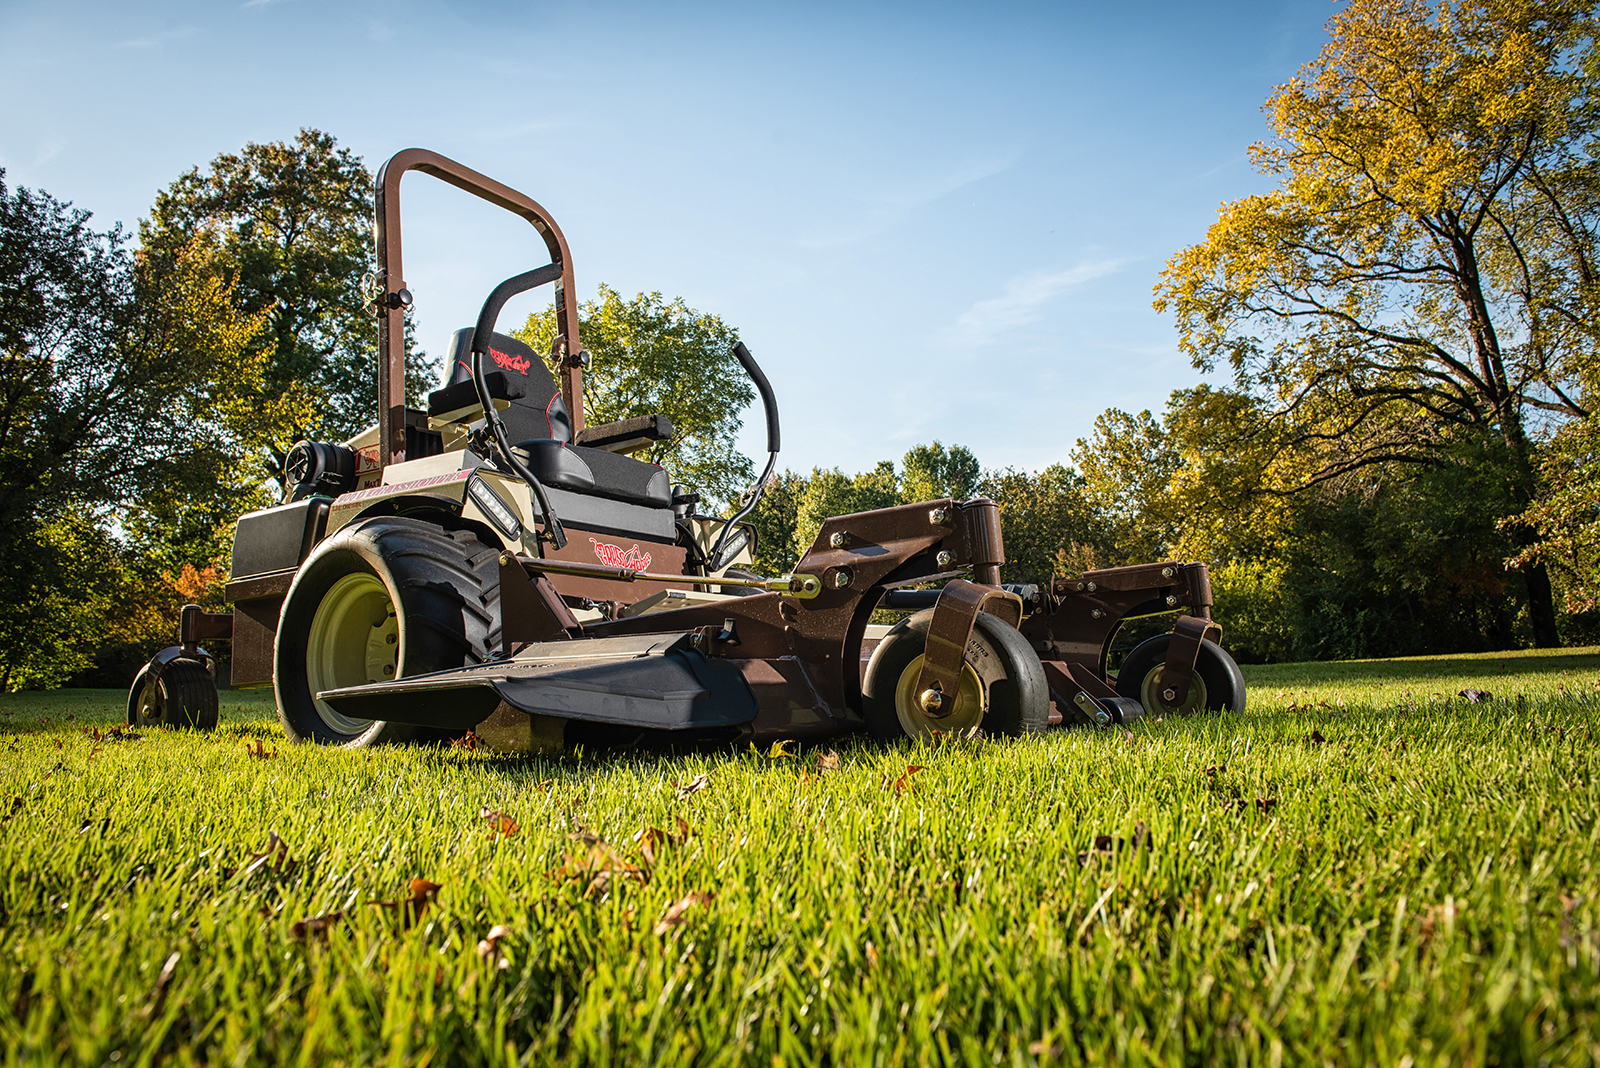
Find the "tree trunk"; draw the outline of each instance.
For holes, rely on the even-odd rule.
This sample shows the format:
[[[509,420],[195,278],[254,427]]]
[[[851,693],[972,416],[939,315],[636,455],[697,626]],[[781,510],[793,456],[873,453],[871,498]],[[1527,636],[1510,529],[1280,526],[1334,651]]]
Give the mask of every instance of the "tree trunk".
[[[1530,613],[1535,647],[1555,647],[1560,644],[1556,626],[1552,588],[1546,567],[1541,561],[1527,566],[1524,570],[1528,593]]]

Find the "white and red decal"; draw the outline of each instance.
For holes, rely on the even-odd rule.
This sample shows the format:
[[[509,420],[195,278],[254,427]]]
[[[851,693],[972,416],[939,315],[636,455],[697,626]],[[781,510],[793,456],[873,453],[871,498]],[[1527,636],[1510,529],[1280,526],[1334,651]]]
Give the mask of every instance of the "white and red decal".
[[[637,544],[625,551],[620,546],[598,542],[595,538],[590,538],[595,554],[600,561],[608,566],[624,568],[639,571],[647,569],[651,561],[651,554],[641,553]]]

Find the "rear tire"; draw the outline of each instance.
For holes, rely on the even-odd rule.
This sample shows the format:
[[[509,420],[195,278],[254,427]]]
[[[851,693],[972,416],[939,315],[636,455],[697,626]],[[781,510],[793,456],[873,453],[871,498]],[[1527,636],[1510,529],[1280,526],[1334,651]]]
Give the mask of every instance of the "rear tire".
[[[915,691],[934,610],[926,609],[896,624],[875,649],[862,683],[866,718],[870,736],[881,742],[932,737],[935,730],[943,734],[964,733],[975,728],[997,735],[1022,735],[1043,732],[1048,721],[1049,693],[1041,664],[1027,640],[1017,630],[989,613],[978,612],[968,646],[954,712],[940,719],[929,718],[917,705]]]
[[[219,696],[214,678],[202,662],[175,658],[160,668],[158,677],[152,679],[149,664],[140,670],[129,692],[127,715],[127,725],[135,727],[167,726],[208,731],[216,728],[219,718]]]
[[[472,665],[492,658],[500,645],[498,548],[485,544],[470,530],[449,530],[415,518],[385,517],[366,520],[341,530],[317,546],[298,571],[285,599],[276,639],[274,684],[280,720],[289,740],[358,747],[438,738],[443,733],[422,726],[346,717],[315,697],[316,692]]]
[[[1116,682],[1118,694],[1141,702],[1147,716],[1156,716],[1230,710],[1241,713],[1245,711],[1246,689],[1242,673],[1233,658],[1217,644],[1209,640],[1202,641],[1189,694],[1179,705],[1170,705],[1160,699],[1158,683],[1172,635],[1165,633],[1151,638],[1135,647],[1124,660]]]

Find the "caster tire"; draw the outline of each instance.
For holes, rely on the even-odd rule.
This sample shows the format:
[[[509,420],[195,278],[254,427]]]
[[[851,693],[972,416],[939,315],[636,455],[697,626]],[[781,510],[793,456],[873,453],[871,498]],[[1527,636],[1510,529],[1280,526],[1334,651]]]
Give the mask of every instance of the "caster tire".
[[[274,683],[280,721],[290,741],[357,747],[445,738],[449,732],[407,724],[348,718],[314,697],[317,692],[466,666],[490,660],[499,648],[499,548],[484,543],[470,530],[449,530],[418,518],[384,517],[363,521],[335,533],[316,547],[297,573],[286,596],[276,637]]]
[[[967,648],[961,684],[952,714],[935,720],[922,711],[915,692],[934,610],[929,608],[897,623],[876,647],[862,682],[868,732],[879,742],[932,737],[935,731],[945,734],[965,733],[978,727],[988,734],[1014,736],[1043,732],[1048,720],[1049,692],[1041,664],[1027,640],[1018,631],[988,613],[978,612]]]
[[[129,692],[126,723],[133,727],[164,726],[209,731],[216,728],[219,718],[219,697],[215,681],[202,662],[180,659],[167,662],[154,680],[149,665],[140,670]]]
[[[1178,705],[1169,705],[1158,696],[1159,680],[1172,637],[1170,633],[1155,636],[1136,646],[1124,660],[1116,682],[1117,691],[1124,697],[1139,701],[1148,716],[1224,711],[1245,712],[1246,688],[1239,666],[1227,652],[1210,640],[1202,641],[1188,697]]]

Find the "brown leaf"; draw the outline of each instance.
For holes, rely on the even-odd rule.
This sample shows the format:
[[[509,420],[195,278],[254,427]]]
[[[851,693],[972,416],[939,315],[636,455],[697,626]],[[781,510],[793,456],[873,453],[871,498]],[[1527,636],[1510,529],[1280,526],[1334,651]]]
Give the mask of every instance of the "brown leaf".
[[[675,846],[683,844],[692,834],[687,822],[681,817],[676,817],[678,832],[675,836],[657,827],[643,828],[632,836],[632,841],[639,846],[640,853],[647,865],[653,867],[657,862],[663,847],[669,845]]]
[[[499,941],[511,934],[510,928],[504,925],[495,925],[477,945],[477,953],[480,958],[493,963],[498,970],[508,970],[510,962],[504,958],[498,945]]]
[[[274,871],[280,874],[286,874],[294,869],[294,863],[290,857],[287,845],[275,831],[270,831],[268,843],[263,851],[251,853],[249,861],[241,871],[241,877],[247,877],[270,863]]]
[[[684,798],[694,793],[707,789],[710,781],[708,773],[702,773],[687,782],[683,783],[673,782],[678,798]]]
[[[685,922],[685,915],[689,909],[697,905],[708,906],[714,897],[710,892],[695,891],[684,896],[668,908],[662,919],[653,929],[653,933],[657,936],[665,935],[673,928]]]
[[[480,746],[480,739],[476,736],[474,732],[469,730],[466,734],[459,738],[452,739],[450,745],[455,748],[460,748],[469,751],[476,751]]]
[[[260,760],[264,760],[272,758],[278,755],[278,751],[276,747],[270,751],[266,750],[262,741],[256,740],[253,748],[247,743],[245,747],[246,755],[251,759]]]
[[[891,782],[886,774],[883,783],[885,789],[892,788],[897,796],[912,788],[911,777],[923,770],[925,766],[908,765],[905,772]]]
[[[9,810],[3,817],[0,817],[0,824],[8,822],[20,812],[25,807],[25,799],[20,795],[15,795],[12,800]]]
[[[1307,741],[1312,744],[1323,744],[1328,740],[1318,730],[1314,729],[1307,737]]]
[[[822,755],[818,760],[817,769],[819,773],[825,773],[839,770],[840,766],[840,757],[836,750],[831,750],[826,754]]]
[[[514,818],[506,813],[489,808],[485,806],[480,808],[480,818],[489,824],[490,830],[488,837],[492,840],[497,836],[508,837],[518,832],[519,826]]]
[[[1111,857],[1128,845],[1124,839],[1107,835],[1097,835],[1090,850],[1077,854],[1077,861],[1080,867],[1086,865],[1090,860]],[[1143,820],[1136,822],[1131,848],[1135,851],[1150,846],[1150,838],[1147,826]]]
[[[342,910],[327,913],[300,921],[291,925],[290,932],[291,937],[298,941],[304,941],[309,935],[321,935],[326,936],[331,929],[344,918],[345,914]]]
[[[403,926],[408,927],[421,919],[430,904],[434,901],[441,885],[422,878],[413,878],[409,885],[411,897],[407,900],[387,902],[383,901],[373,901],[368,904],[386,909],[398,916]]]
[[[1219,774],[1227,771],[1227,765],[1214,765],[1208,767],[1203,770],[1203,774],[1207,776],[1214,777]]]
[[[1263,814],[1270,815],[1277,806],[1278,800],[1276,797],[1268,798],[1258,796],[1255,800],[1255,807]]]
[[[587,849],[575,855],[564,854],[558,867],[547,872],[548,876],[559,881],[571,879],[588,879],[585,896],[602,895],[608,891],[614,877],[632,878],[642,883],[648,880],[648,871],[628,861],[611,845],[593,834],[583,833],[569,837],[585,844]]]
[[[167,959],[157,978],[146,1006],[141,1011],[140,1015],[146,1018],[157,1016],[161,1013],[167,995],[167,991],[174,977],[176,968],[180,959],[180,953],[175,951]]]
[[[1467,688],[1458,692],[1457,696],[1465,698],[1469,703],[1474,704],[1483,703],[1492,699],[1492,693],[1483,690],[1472,688]]]

